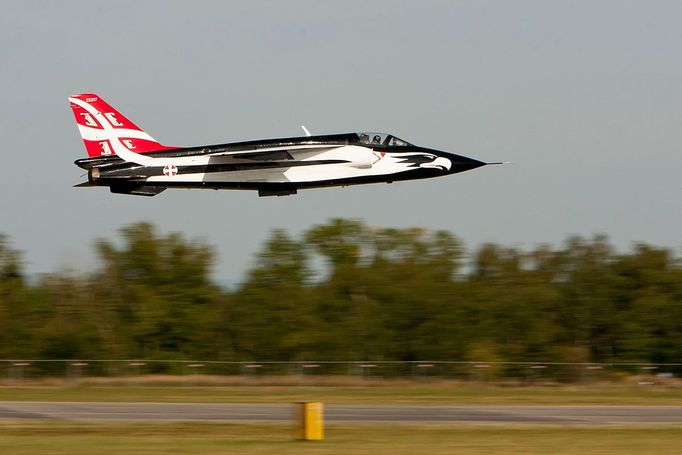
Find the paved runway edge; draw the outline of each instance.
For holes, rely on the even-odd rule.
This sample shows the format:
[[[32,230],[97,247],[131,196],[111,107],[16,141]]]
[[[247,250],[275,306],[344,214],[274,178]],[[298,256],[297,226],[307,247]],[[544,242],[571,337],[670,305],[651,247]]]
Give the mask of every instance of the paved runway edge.
[[[550,424],[682,424],[682,406],[491,406],[487,405],[465,406],[389,405],[359,405],[325,404],[325,420],[330,423],[379,422],[410,423],[496,423]],[[292,404],[254,404],[154,403],[53,402],[24,402],[2,401],[0,405],[0,420],[45,419],[75,421],[191,421],[214,422],[286,422],[294,419],[294,408]]]

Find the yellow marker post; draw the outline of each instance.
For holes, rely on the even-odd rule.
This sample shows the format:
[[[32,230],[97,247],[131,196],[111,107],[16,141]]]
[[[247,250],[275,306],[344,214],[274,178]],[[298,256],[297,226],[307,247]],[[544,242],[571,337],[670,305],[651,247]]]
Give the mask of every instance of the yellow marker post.
[[[297,435],[299,439],[310,441],[320,440],[324,440],[323,417],[323,403],[319,402],[299,402],[297,405]]]

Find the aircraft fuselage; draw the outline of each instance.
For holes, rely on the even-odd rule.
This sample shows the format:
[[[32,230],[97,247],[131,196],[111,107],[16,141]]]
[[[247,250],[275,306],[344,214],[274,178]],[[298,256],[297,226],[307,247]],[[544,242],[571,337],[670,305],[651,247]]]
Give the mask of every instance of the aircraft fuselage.
[[[450,153],[417,146],[398,140],[387,134],[380,142],[365,141],[362,134],[350,133],[334,135],[297,137],[184,148],[145,153],[144,157],[155,158],[153,167],[126,161],[114,155],[76,160],[77,165],[88,170],[88,186],[109,186],[113,192],[136,194],[135,188],[144,187],[141,191],[156,194],[165,188],[201,188],[258,190],[261,196],[295,194],[298,189],[400,181],[435,177],[457,173],[483,166],[483,162]]]

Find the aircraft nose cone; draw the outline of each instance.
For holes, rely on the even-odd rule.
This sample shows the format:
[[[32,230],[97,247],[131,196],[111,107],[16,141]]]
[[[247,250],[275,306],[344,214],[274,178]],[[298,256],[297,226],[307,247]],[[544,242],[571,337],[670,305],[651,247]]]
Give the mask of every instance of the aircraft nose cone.
[[[462,172],[480,167],[487,164],[475,159],[451,153],[447,153],[444,157],[450,160],[452,164],[450,168],[450,173],[455,173]]]

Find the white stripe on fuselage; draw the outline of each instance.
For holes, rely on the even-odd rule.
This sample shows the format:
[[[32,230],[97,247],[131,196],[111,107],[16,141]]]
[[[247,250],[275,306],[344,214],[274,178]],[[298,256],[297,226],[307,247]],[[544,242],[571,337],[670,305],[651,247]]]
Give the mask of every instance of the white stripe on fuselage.
[[[287,168],[229,171],[201,173],[182,173],[170,178],[164,175],[149,177],[146,182],[158,184],[169,183],[237,183],[241,182],[288,183],[321,182],[325,181],[374,176],[388,176],[415,169],[412,164],[402,162],[405,155],[400,153],[394,154],[389,152],[384,155],[382,159],[376,162],[370,168],[354,167],[349,163],[325,164],[314,164],[306,166],[294,166]],[[343,153],[343,146],[332,151],[308,155],[306,158],[297,161],[302,161],[336,159],[339,155],[331,152]],[[349,161],[347,154],[345,159]]]

